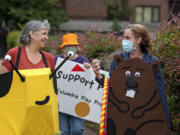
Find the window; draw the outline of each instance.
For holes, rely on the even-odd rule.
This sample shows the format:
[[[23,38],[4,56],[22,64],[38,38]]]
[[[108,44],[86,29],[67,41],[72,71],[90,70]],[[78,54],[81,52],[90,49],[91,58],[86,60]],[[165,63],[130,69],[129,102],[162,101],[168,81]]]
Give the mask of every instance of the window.
[[[160,20],[160,8],[156,7],[154,7],[153,10],[153,14],[152,18],[153,22],[159,22]]]
[[[156,7],[144,6],[137,6],[136,9],[136,17],[135,19],[136,23],[143,23],[141,22],[146,23],[151,23],[160,22],[160,7]]]

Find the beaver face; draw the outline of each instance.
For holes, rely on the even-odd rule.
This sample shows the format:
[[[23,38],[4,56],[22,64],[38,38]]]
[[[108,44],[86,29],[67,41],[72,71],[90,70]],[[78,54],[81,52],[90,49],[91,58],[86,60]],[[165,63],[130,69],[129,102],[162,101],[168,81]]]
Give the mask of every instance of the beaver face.
[[[118,98],[120,98],[120,95],[125,95],[124,97],[133,99],[136,98],[148,97],[149,96],[145,94],[148,93],[145,91],[148,91],[153,88],[157,88],[157,87],[154,76],[154,72],[158,67],[157,63],[152,64],[148,64],[141,60],[137,58],[133,59],[126,60],[122,60],[120,56],[118,56],[114,58],[117,65],[117,66],[113,73],[112,72],[111,82],[111,86],[114,92],[115,92],[114,95]],[[156,67],[153,65],[156,65],[157,68],[153,68]],[[150,85],[152,86],[150,87],[146,87]]]

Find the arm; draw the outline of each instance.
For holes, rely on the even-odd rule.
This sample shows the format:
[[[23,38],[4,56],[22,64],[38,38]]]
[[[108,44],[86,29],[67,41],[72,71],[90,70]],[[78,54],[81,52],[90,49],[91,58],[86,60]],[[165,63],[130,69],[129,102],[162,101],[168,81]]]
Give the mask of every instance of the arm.
[[[102,86],[103,86],[104,82],[104,77],[101,73],[100,75],[100,63],[98,59],[93,59],[92,63],[92,67],[94,72],[96,76],[95,80]],[[115,62],[113,61],[112,60],[110,67],[109,76],[111,76],[111,75],[114,70],[116,66]]]
[[[84,58],[83,64],[86,69],[89,69],[91,66],[91,64],[90,64],[88,59],[85,57]]]
[[[161,101],[162,101],[165,113],[169,128],[173,128],[172,127],[170,120],[170,116],[169,112],[167,99],[165,91],[164,82],[161,70],[161,69],[160,67],[156,73],[155,72],[155,77],[158,87],[160,95]]]
[[[110,67],[109,76],[111,76],[113,71],[114,71],[114,70],[116,66],[115,62],[113,61],[112,60]]]
[[[97,59],[93,59],[92,62],[92,67],[97,79],[99,80],[103,78],[103,77],[100,73],[100,68],[101,70],[100,65],[100,61]]]
[[[93,59],[92,62],[92,68],[96,76],[95,79],[102,87],[104,83],[104,76],[100,74],[100,61],[97,59]]]
[[[0,68],[0,74],[6,73],[9,72],[7,68],[5,66],[1,65]]]
[[[5,61],[5,58],[4,58],[1,64],[0,69],[0,74],[8,72],[13,71],[13,67],[11,65],[8,61]],[[16,48],[13,48],[8,51],[6,55],[10,55],[11,56],[11,60],[15,65],[17,56],[18,50],[17,46]]]

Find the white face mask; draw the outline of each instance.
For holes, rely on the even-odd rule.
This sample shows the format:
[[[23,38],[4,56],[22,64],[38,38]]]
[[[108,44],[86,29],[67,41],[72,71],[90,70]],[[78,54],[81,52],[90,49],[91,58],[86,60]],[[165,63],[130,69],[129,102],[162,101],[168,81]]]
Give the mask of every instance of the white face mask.
[[[127,40],[122,40],[122,46],[124,51],[126,52],[130,52],[130,53],[134,51],[136,48],[133,47],[133,41]]]

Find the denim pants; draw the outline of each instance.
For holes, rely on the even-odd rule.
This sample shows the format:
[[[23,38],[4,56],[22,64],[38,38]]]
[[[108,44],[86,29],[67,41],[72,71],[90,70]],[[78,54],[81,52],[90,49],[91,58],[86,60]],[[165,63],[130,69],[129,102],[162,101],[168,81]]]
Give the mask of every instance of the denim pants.
[[[61,135],[83,135],[84,131],[84,120],[80,118],[75,117],[61,112],[59,112],[59,123]]]

